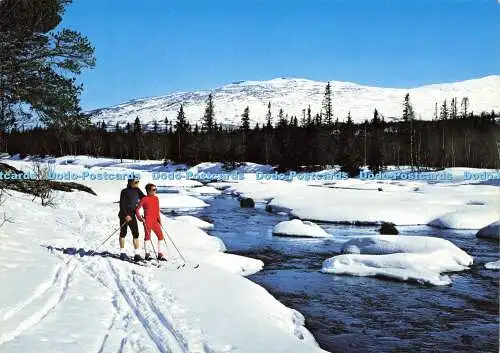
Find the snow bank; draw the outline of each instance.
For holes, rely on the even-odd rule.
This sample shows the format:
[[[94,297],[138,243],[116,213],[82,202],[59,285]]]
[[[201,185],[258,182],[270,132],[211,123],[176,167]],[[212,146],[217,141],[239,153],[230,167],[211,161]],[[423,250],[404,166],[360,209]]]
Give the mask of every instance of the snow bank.
[[[69,247],[86,250],[95,249],[118,225],[118,205],[111,201],[116,201],[124,182],[83,182],[97,191],[98,197],[82,192],[55,192],[57,203],[56,208],[42,207],[29,196],[14,191],[5,196],[4,210],[9,217],[13,217],[13,223],[5,223],[0,229],[0,283],[9,283],[0,292],[0,350],[7,352],[74,352],[115,352],[122,351],[167,352],[220,352],[239,351],[275,353],[287,352],[308,353],[322,352],[304,325],[304,318],[297,312],[284,306],[261,287],[243,277],[261,269],[263,264],[260,260],[222,253],[226,249],[221,240],[207,234],[191,223],[162,216],[162,223],[189,264],[178,271],[174,265],[182,260],[167,237],[167,252],[170,261],[163,268],[143,267],[100,255],[65,255],[62,250]],[[98,250],[118,253],[118,237],[113,236]],[[61,170],[74,170],[77,166],[61,165]],[[128,235],[126,246],[131,254],[131,239]],[[200,263],[198,270],[188,266],[195,263]],[[175,206],[187,206],[184,202],[174,202]],[[140,226],[140,239],[144,236]]]
[[[370,237],[356,238],[348,241],[342,246],[341,255],[330,258],[324,261],[322,271],[326,273],[355,275],[362,276],[381,276],[406,281],[414,281],[438,285],[451,284],[451,279],[447,276],[440,275],[444,272],[461,271],[468,268],[473,262],[472,257],[449,241],[439,238],[419,236],[403,236],[382,235]]]
[[[500,270],[500,260],[498,260],[494,262],[489,262],[484,265],[485,268],[487,269]]]
[[[341,252],[349,254],[371,254],[376,255],[398,253],[427,253],[439,250],[448,251],[457,263],[464,266],[470,266],[473,262],[473,258],[464,251],[459,248],[451,242],[445,239],[425,236],[411,236],[389,235],[378,235],[369,237],[355,238],[348,241],[342,247]]]
[[[196,217],[188,215],[184,215],[182,216],[177,216],[173,218],[173,219],[190,223],[201,229],[206,230],[213,229],[214,225],[211,223],[205,221]]]
[[[476,237],[481,238],[485,238],[489,239],[500,240],[500,220],[497,221],[492,223],[482,228],[476,233]]]
[[[446,250],[439,250],[434,252],[424,253],[396,253],[384,255],[349,254],[336,256],[328,259],[323,262],[322,272],[334,274],[344,274],[360,276],[380,276],[405,281],[415,281],[421,283],[426,283],[436,285],[442,285],[451,284],[451,279],[447,276],[439,275],[443,272],[460,271],[467,269],[467,267],[457,263],[452,253]]]
[[[378,224],[382,222],[388,222],[397,225],[425,225],[451,212],[464,212],[463,217],[469,219],[479,219],[468,212],[474,210],[483,213],[481,222],[487,222],[500,209],[500,201],[496,187],[478,185],[432,184],[414,181],[366,181],[355,179],[333,180],[334,185],[310,186],[302,183],[279,180],[258,181],[247,180],[229,185],[223,193],[241,197],[248,197],[258,201],[268,202],[268,209],[274,212],[288,212],[291,216],[304,220],[327,222]],[[384,191],[377,191],[380,187]],[[496,216],[492,221],[500,217]]]
[[[263,165],[251,162],[244,162],[237,166],[236,168],[229,170],[224,169],[223,163],[219,162],[203,162],[189,169],[188,171],[194,174],[205,173],[220,174],[236,172],[241,173],[258,173],[256,172],[270,173],[274,171],[272,166],[268,165]]]
[[[480,229],[500,218],[500,212],[499,210],[482,206],[470,206],[468,209],[447,213],[429,222],[428,225],[441,228],[464,229]]]
[[[209,186],[202,186],[198,187],[190,188],[187,192],[189,193],[187,194],[198,195],[218,195],[222,193],[221,191],[213,187]]]
[[[274,226],[273,231],[274,235],[284,236],[301,237],[331,237],[331,235],[325,231],[319,226],[312,222],[295,219],[296,220],[285,221],[281,222]]]
[[[201,200],[197,198],[188,195],[180,194],[163,194],[161,193],[156,195],[159,197],[160,208],[174,209],[181,208],[193,208],[206,207],[209,205]]]

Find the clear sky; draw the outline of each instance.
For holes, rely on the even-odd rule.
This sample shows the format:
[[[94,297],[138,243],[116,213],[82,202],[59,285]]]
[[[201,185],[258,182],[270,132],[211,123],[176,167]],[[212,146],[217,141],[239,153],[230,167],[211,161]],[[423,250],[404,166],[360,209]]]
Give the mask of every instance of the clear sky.
[[[86,35],[95,47],[97,63],[95,69],[85,72],[79,79],[86,89],[82,96],[82,108],[89,109],[118,104],[131,99],[167,94],[173,92],[212,88],[239,80],[264,80],[280,77],[297,77],[323,81],[336,80],[383,87],[413,87],[431,83],[451,82],[500,73],[500,5],[494,0],[228,0],[75,0],[66,11],[61,27],[76,29]]]

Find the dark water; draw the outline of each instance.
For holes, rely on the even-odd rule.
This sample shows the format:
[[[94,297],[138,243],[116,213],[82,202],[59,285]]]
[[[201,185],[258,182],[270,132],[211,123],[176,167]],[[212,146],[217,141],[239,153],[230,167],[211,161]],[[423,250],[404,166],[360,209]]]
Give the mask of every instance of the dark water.
[[[324,350],[335,352],[499,352],[499,272],[483,269],[484,262],[495,261],[499,258],[498,244],[476,239],[473,231],[461,231],[441,230],[428,227],[398,227],[402,234],[439,236],[450,240],[474,257],[475,263],[470,270],[450,275],[454,283],[449,286],[429,286],[369,277],[338,276],[319,272],[323,261],[339,252],[339,243],[329,239],[305,239],[274,237],[271,233],[273,226],[289,217],[267,213],[262,205],[257,204],[255,209],[240,208],[237,199],[222,196],[205,200],[212,206],[189,214],[209,217],[216,225],[210,233],[223,239],[229,252],[261,259],[265,264],[264,270],[248,278],[265,288],[284,304],[301,312],[306,318],[306,325]],[[377,234],[375,227],[363,227],[321,224],[328,232],[340,237],[350,235]]]

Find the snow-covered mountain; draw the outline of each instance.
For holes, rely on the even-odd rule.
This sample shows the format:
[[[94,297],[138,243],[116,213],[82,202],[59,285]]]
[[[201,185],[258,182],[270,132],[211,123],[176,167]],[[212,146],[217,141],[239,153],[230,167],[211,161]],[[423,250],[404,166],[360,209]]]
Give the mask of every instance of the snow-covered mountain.
[[[319,112],[321,108],[326,82],[294,78],[278,78],[267,81],[241,81],[222,86],[211,91],[180,92],[163,96],[133,100],[113,107],[98,109],[91,112],[93,122],[104,121],[113,125],[117,123],[124,124],[139,117],[144,124],[157,120],[161,126],[166,117],[171,121],[175,120],[180,104],[183,103],[188,120],[193,124],[201,121],[209,92],[214,94],[216,121],[225,125],[239,125],[241,115],[245,107],[249,105],[252,124],[265,122],[268,101],[272,106],[272,113],[275,121],[280,107],[289,115],[295,115],[300,119],[304,109],[310,105],[313,114]],[[401,117],[403,99],[406,93],[410,93],[410,98],[418,119],[432,120],[436,101],[440,105],[445,98],[449,103],[453,97],[457,97],[459,110],[462,97],[469,97],[469,111],[500,111],[500,75],[494,75],[455,83],[437,84],[408,89],[371,87],[348,82],[330,81],[333,97],[334,116],[342,122],[350,111],[355,122],[361,122],[366,118],[370,119],[375,108],[388,119]]]

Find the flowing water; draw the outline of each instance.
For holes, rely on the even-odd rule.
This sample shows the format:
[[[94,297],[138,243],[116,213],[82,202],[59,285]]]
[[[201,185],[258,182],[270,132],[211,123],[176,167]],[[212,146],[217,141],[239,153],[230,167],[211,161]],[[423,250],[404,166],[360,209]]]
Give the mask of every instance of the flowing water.
[[[340,276],[320,273],[323,260],[339,253],[339,241],[328,239],[286,238],[272,236],[272,227],[282,220],[288,220],[288,216],[267,213],[260,203],[254,208],[240,208],[237,200],[230,197],[220,196],[206,199],[210,206],[203,209],[188,212],[189,214],[208,217],[214,222],[215,228],[208,232],[223,239],[229,253],[238,254],[260,259],[265,263],[264,269],[248,278],[265,288],[286,306],[296,309],[305,316],[307,328],[311,331],[322,348],[331,352],[499,352],[499,271],[484,269],[484,262],[499,260],[499,248],[497,243],[476,239],[473,231],[442,230],[424,226],[414,227],[398,227],[401,234],[438,236],[450,240],[474,257],[475,263],[469,271],[451,274],[453,284],[449,286],[432,286],[368,277]],[[319,224],[336,238],[357,235],[377,234],[376,227],[366,227],[324,224]]]

